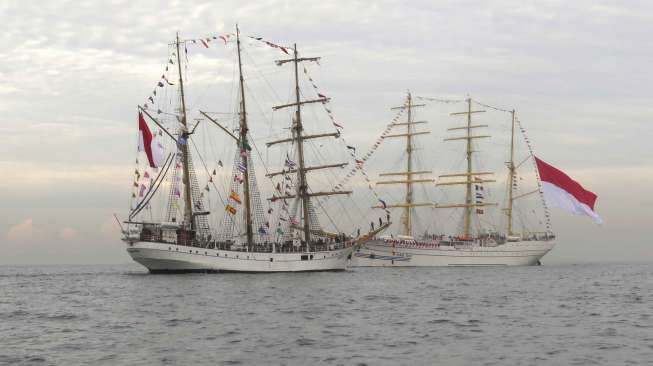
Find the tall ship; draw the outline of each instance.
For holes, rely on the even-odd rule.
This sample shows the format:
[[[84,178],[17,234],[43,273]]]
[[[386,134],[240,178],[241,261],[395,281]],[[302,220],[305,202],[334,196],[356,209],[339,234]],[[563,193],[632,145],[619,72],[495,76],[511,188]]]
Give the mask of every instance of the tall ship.
[[[500,110],[510,115],[508,159],[505,163],[506,173],[503,205],[488,200],[490,191],[497,182],[492,171],[478,169],[476,156],[482,152],[479,140],[490,139],[490,135],[478,132],[489,126],[473,122],[473,116],[487,111],[472,109],[473,101],[470,97],[461,102],[465,104],[466,110],[449,114],[455,118],[464,117],[464,123],[448,129],[448,133],[464,133],[445,138],[444,142],[463,143],[463,161],[464,171],[443,174],[434,179],[431,170],[421,169],[415,165],[416,157],[423,158],[416,146],[415,140],[431,132],[426,130],[418,131],[417,127],[428,122],[414,120],[415,110],[426,105],[416,103],[409,91],[404,105],[395,108],[406,112],[406,122],[392,122],[392,130],[405,129],[397,133],[388,134],[382,137],[405,139],[405,167],[402,171],[381,173],[377,186],[403,186],[403,201],[384,204],[375,208],[402,211],[399,226],[392,234],[377,237],[363,244],[352,256],[352,266],[428,267],[433,266],[507,266],[540,264],[540,259],[554,247],[555,236],[552,231],[537,172],[531,171],[533,181],[530,190],[523,189],[528,186],[522,183],[524,179],[519,172],[530,165],[535,166],[530,143],[522,159],[516,163],[516,129],[518,125],[514,111]],[[415,190],[418,186],[431,193],[436,190],[445,198],[456,195],[450,193],[451,188],[462,187],[462,202],[438,202],[432,199],[417,199]],[[530,216],[535,215],[535,224],[521,216],[517,221],[517,208],[527,197],[539,205],[539,210],[525,208]],[[448,212],[454,223],[447,233],[435,216],[444,211]],[[418,235],[415,228],[416,218],[423,222],[423,232]],[[443,156],[433,156],[430,161],[443,159]]]
[[[313,191],[308,172],[340,168],[348,163],[309,165],[305,150],[307,142],[315,139],[338,138],[341,131],[309,134],[305,131],[303,109],[308,104],[327,103],[329,98],[321,95],[314,99],[302,99],[298,72],[300,64],[319,61],[318,57],[300,57],[296,46],[284,47],[263,40],[259,37],[247,37],[250,43],[259,41],[282,51],[285,57],[275,62],[278,66],[293,65],[292,102],[273,107],[273,111],[289,109],[293,111],[283,138],[268,142],[267,146],[286,146],[280,164],[284,167],[278,172],[269,172],[266,164],[266,179],[280,179],[270,198],[264,199],[257,183],[254,154],[258,149],[250,129],[251,115],[243,71],[241,34],[237,26],[235,33],[181,41],[179,34],[169,48],[169,62],[148,103],[139,106],[139,150],[130,212],[122,232],[128,254],[152,273],[199,272],[287,272],[344,270],[353,251],[361,243],[384,229],[387,225],[362,235],[335,230],[327,232],[320,224],[319,205],[314,203],[320,197],[352,195],[350,190],[335,190]],[[188,81],[188,47],[208,47],[225,43],[224,47],[236,44],[235,77],[237,101],[231,127],[225,114],[198,109],[198,119],[190,120],[185,85]],[[199,153],[217,149],[232,146],[233,165],[230,173],[221,160]],[[202,138],[201,133],[207,125],[222,134],[227,142],[219,146],[210,142],[199,148]],[[202,188],[199,178],[203,174],[206,185]],[[148,160],[141,159],[144,152]]]

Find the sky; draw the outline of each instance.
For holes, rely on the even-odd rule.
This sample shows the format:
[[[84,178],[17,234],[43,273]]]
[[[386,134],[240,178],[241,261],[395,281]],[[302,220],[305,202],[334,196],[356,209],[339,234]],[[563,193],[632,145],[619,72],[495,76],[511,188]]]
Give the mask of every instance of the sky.
[[[59,1],[35,2],[0,0],[0,137],[0,252],[0,264],[89,264],[129,262],[113,213],[125,216],[132,186],[136,104],[142,104],[160,75],[167,56],[167,45],[178,31],[187,38],[232,31],[237,22],[245,34],[259,35],[282,44],[296,43],[324,58],[320,72],[321,86],[330,93],[339,120],[347,122],[347,140],[360,146],[371,146],[370,131],[381,131],[392,115],[388,108],[400,104],[409,88],[415,95],[434,97],[464,97],[468,94],[485,103],[517,109],[538,156],[571,175],[599,197],[596,208],[606,223],[599,227],[590,220],[553,209],[553,225],[559,239],[557,247],[545,258],[544,263],[628,262],[653,261],[653,196],[652,99],[653,70],[653,3],[646,1],[364,1],[305,2],[301,1]]]

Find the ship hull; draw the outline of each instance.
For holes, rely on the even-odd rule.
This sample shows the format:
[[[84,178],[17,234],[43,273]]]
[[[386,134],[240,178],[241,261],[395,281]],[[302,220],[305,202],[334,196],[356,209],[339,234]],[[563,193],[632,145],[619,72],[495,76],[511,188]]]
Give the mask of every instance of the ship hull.
[[[128,244],[127,251],[133,260],[144,266],[152,273],[233,272],[292,272],[315,271],[341,271],[346,269],[349,255],[354,251],[353,247],[330,251],[279,253],[272,253],[233,251],[201,248],[154,242],[135,242]]]
[[[540,264],[540,259],[550,251],[555,245],[552,241],[542,241],[512,242],[492,247],[474,245],[466,247],[436,246],[423,245],[422,247],[412,246],[398,246],[381,239],[377,239],[368,242],[352,254],[350,266],[355,267],[428,267],[451,266],[524,266]]]

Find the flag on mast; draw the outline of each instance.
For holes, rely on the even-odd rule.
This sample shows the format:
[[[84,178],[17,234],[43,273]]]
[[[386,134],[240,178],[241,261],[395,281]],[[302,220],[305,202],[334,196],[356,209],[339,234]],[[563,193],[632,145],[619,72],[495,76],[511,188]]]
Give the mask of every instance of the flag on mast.
[[[602,223],[601,217],[597,214],[594,208],[597,197],[593,192],[588,191],[562,171],[544,162],[538,158],[534,156],[542,184],[542,188],[545,200],[549,206],[562,208],[577,215],[584,215],[589,216],[598,224]]]

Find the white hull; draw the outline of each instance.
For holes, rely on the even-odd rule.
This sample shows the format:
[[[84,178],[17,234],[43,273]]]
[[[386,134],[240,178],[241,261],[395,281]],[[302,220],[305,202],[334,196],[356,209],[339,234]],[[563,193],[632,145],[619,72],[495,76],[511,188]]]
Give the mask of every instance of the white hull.
[[[289,272],[312,271],[346,270],[348,258],[354,250],[354,246],[332,251],[273,253],[234,251],[215,249],[209,249],[156,242],[136,242],[128,244],[127,251],[132,258],[153,273],[200,272]]]
[[[353,253],[350,265],[354,267],[422,267],[451,266],[525,266],[538,264],[540,259],[554,247],[555,243],[551,241],[532,241],[510,242],[492,247],[475,245],[464,247],[425,245],[419,246],[415,245],[401,246],[382,239],[376,239],[368,242]]]

